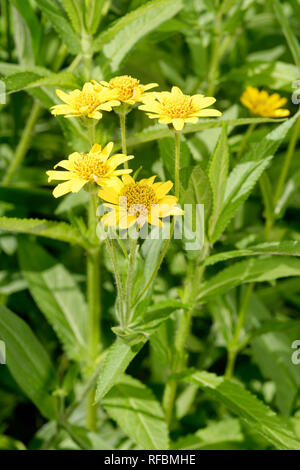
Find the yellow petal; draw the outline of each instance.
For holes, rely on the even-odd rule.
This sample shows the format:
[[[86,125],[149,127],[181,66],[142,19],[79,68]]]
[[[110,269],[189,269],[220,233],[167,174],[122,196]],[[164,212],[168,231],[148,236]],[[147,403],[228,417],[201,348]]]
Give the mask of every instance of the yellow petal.
[[[172,123],[175,129],[175,130],[180,131],[183,129],[184,125],[184,119],[178,118],[174,119],[172,119]]]
[[[51,170],[46,172],[47,176],[48,174],[48,180],[49,182],[53,180],[68,180],[72,179],[72,174],[68,171],[59,171]]]
[[[53,192],[53,196],[56,198],[57,198],[71,192],[72,184],[72,180],[59,184],[54,188]]]
[[[166,181],[168,182],[154,183],[152,186],[156,194],[157,198],[157,199],[161,199],[163,197],[170,191],[173,186],[173,183],[170,181]]]
[[[126,185],[130,184],[134,184],[135,182],[133,178],[129,175],[123,175],[122,178],[123,183]]]
[[[203,110],[202,110],[197,113],[194,114],[196,114],[200,117],[218,117],[222,116],[222,113],[219,111],[215,109],[205,109]]]

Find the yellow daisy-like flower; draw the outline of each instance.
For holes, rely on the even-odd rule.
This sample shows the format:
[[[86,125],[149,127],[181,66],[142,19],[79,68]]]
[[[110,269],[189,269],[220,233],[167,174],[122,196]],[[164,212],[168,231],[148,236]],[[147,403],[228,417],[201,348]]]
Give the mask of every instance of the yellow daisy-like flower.
[[[130,175],[123,175],[121,180],[115,181],[111,187],[102,189],[98,192],[99,197],[108,202],[103,205],[114,210],[104,215],[101,220],[106,226],[118,226],[122,229],[128,228],[136,223],[140,229],[147,221],[150,225],[158,226],[162,226],[163,222],[159,219],[172,215],[182,215],[183,211],[177,206],[177,197],[167,194],[173,186],[172,181],[162,182],[154,182],[156,175],[147,179],[143,179],[137,182]]]
[[[114,143],[110,142],[102,149],[99,144],[95,144],[87,154],[75,152],[68,156],[68,160],[63,160],[54,167],[55,169],[58,165],[68,171],[47,171],[48,181],[57,180],[64,180],[64,182],[57,185],[53,192],[54,197],[59,197],[70,192],[74,193],[79,192],[82,187],[90,181],[94,182],[103,187],[108,186],[118,180],[118,176],[130,173],[132,169],[125,169],[115,170],[118,166],[128,160],[134,158],[133,155],[116,154],[109,158]]]
[[[222,115],[222,113],[216,109],[206,109],[217,100],[213,97],[205,97],[204,95],[198,94],[191,96],[183,94],[179,87],[173,86],[171,92],[152,92],[151,95],[143,99],[144,104],[138,107],[139,109],[144,110],[151,119],[157,118],[160,123],[165,124],[172,124],[176,131],[181,131],[186,123],[196,123],[199,117],[218,117]]]
[[[82,90],[77,89],[70,92],[71,93],[66,93],[61,90],[56,90],[56,95],[66,104],[56,105],[51,108],[51,113],[54,115],[63,115],[66,117],[85,117],[97,120],[102,119],[102,110],[107,111],[111,111],[113,106],[117,106],[121,104],[116,99],[116,92],[113,90],[109,90],[103,87],[96,87],[91,83],[85,83]]]
[[[159,85],[155,83],[151,83],[146,85],[141,85],[138,79],[136,79],[128,75],[113,77],[109,82],[103,81],[100,82],[100,86],[104,87],[108,90],[116,92],[116,96],[118,100],[125,104],[133,105],[137,102],[141,102],[143,98],[147,95],[146,91],[153,88]]]
[[[270,95],[264,90],[260,91],[256,88],[248,85],[246,89],[240,99],[242,104],[250,110],[254,114],[263,117],[287,117],[290,113],[289,109],[282,108],[287,102],[286,98],[282,97],[277,93]]]

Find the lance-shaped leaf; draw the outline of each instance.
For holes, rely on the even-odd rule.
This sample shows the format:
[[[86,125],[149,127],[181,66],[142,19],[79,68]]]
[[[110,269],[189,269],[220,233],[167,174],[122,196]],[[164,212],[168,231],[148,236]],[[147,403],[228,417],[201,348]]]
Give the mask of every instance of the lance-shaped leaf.
[[[300,450],[300,442],[295,436],[291,429],[287,425],[285,421],[280,419],[273,411],[238,383],[205,371],[201,372],[192,370],[183,377],[185,381],[196,384],[208,394],[222,403],[231,411],[238,416],[248,425],[278,449],[291,450]]]
[[[50,255],[43,248],[25,239],[19,240],[19,255],[21,268],[28,283],[29,289],[35,301],[42,312],[50,323],[61,341],[66,352],[71,359],[82,361],[86,356],[87,326],[87,306],[82,294],[73,278],[66,268]]]
[[[162,409],[159,403],[154,397],[151,391],[146,386],[136,379],[129,376],[123,375],[102,401],[102,405],[110,416],[116,421],[126,434],[138,444],[142,449],[149,450],[167,450],[169,447],[167,427]]]
[[[15,314],[2,305],[0,305],[0,339],[5,342],[6,350],[6,360],[9,370],[20,387],[29,398],[37,407],[43,415],[49,419],[55,419],[56,415],[56,399],[51,394],[57,386],[57,382],[53,368],[47,353],[32,331],[24,321]]]
[[[53,239],[73,244],[78,244],[86,247],[87,245],[82,239],[79,232],[68,223],[62,222],[49,221],[44,219],[23,219],[13,218],[2,216],[4,217],[0,217],[0,230],[16,233],[24,233]]]
[[[94,51],[101,51],[110,62],[112,71],[116,71],[124,58],[138,41],[143,37],[163,23],[177,14],[183,6],[182,0],[154,0],[148,2],[137,9],[129,13],[118,20],[107,30],[102,33],[95,40],[93,45]]]

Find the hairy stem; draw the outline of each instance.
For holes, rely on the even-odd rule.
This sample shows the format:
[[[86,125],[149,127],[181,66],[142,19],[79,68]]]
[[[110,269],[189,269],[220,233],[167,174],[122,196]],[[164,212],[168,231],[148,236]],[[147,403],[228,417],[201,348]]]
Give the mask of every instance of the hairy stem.
[[[111,259],[117,288],[118,296],[120,304],[120,312],[121,316],[120,321],[121,326],[124,327],[125,325],[124,304],[125,304],[124,297],[124,290],[122,281],[116,256],[115,247],[113,241],[113,239],[111,243],[107,237],[105,241],[108,253]]]
[[[95,367],[100,350],[101,334],[101,330],[100,326],[101,320],[101,280],[100,275],[101,251],[100,246],[93,249],[87,254],[87,287],[88,309],[88,355],[89,367],[92,373]],[[97,428],[97,407],[94,406],[95,393],[95,389],[92,389],[88,397],[87,410],[87,427],[91,430],[95,431]],[[96,229],[97,194],[92,194],[89,206],[88,215],[88,225],[94,241],[97,242]]]
[[[132,294],[134,274],[136,257],[137,247],[137,243],[138,239],[133,237],[131,238],[130,239],[130,254],[128,272],[127,276],[126,295],[126,327],[128,322],[129,324],[130,322],[131,316],[132,298]]]
[[[179,132],[175,132],[175,195],[178,200],[179,200],[180,190],[180,134]]]
[[[126,114],[124,113],[119,113],[120,125],[121,134],[122,152],[123,154],[127,155],[126,133]],[[124,168],[127,169],[128,169],[128,161],[124,162]]]

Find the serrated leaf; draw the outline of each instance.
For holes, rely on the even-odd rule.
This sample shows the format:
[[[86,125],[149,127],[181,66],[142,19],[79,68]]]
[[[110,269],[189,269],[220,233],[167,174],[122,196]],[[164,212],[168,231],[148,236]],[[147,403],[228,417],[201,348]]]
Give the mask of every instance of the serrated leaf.
[[[81,33],[82,25],[82,21],[84,14],[84,9],[82,0],[61,0],[62,3],[66,11],[75,31],[78,33]]]
[[[4,80],[8,92],[16,92],[22,90],[26,90],[34,88],[49,86],[53,86],[71,89],[80,87],[80,84],[73,74],[69,72],[63,72],[55,74],[51,74],[45,77],[39,77],[36,73],[32,72],[20,72],[9,76]]]
[[[102,368],[98,377],[95,401],[97,402],[103,399],[106,394],[108,393],[118,380],[120,376],[124,373],[130,363],[143,346],[146,341],[136,344],[132,346],[124,342],[121,338],[117,338],[114,343],[110,346],[106,352]]]
[[[35,62],[38,63],[39,50],[41,41],[42,31],[40,23],[37,17],[33,8],[28,0],[12,0],[13,4],[17,9],[25,22],[30,32],[32,47],[34,54]]]
[[[65,222],[60,222],[50,221],[43,219],[23,219],[13,218],[2,216],[4,217],[0,217],[0,230],[16,233],[32,234],[33,235],[45,237],[73,244],[79,244],[86,248],[86,243],[82,239],[79,232],[69,224]]]
[[[21,268],[27,281],[30,292],[41,311],[45,316],[55,331],[61,342],[68,356],[72,359],[80,361],[84,360],[86,353],[87,331],[87,315],[88,309],[84,298],[82,294],[71,275],[63,265],[59,263],[42,248],[38,245],[27,240],[23,239],[19,241],[19,255]]]
[[[219,262],[225,261],[239,257],[244,257],[256,255],[260,255],[267,254],[279,256],[300,256],[300,241],[284,241],[282,242],[275,242],[265,243],[249,247],[245,249],[239,250],[235,250],[224,252],[218,253],[214,255],[209,256],[205,261],[206,266],[214,265]]]
[[[47,353],[32,331],[24,321],[15,314],[2,305],[0,305],[0,339],[5,342],[6,348],[6,359],[9,370],[20,387],[29,398],[37,407],[43,415],[49,419],[55,419],[56,415],[56,399],[51,394],[57,385],[57,380],[55,376],[54,370]]]
[[[229,419],[222,421],[209,424],[207,427],[200,429],[193,434],[188,434],[190,435],[181,438],[171,445],[171,450],[211,450],[232,448],[230,446],[231,443],[234,447],[234,443],[241,443],[244,439],[240,424],[238,419]]]
[[[235,381],[216,376],[215,374],[207,372],[200,372],[192,370],[182,378],[187,382],[196,384],[208,394],[222,403],[231,411],[239,416],[244,422],[267,440],[278,449],[293,450],[300,450],[300,442],[295,436],[291,429],[288,428],[285,421],[280,419],[272,410],[259,400],[241,385]]]
[[[52,0],[36,0],[36,4],[38,8],[40,8],[62,39],[68,49],[72,54],[76,54],[80,53],[81,49],[81,45],[79,36],[77,35],[65,14],[63,10],[56,1]]]
[[[234,287],[244,283],[270,281],[275,279],[293,276],[300,276],[300,260],[289,257],[282,256],[277,258],[255,258],[237,263],[223,270],[205,282],[200,286],[198,300],[206,300],[214,295],[223,293]]]
[[[212,212],[209,221],[209,236],[213,233],[216,224],[223,207],[226,184],[229,166],[229,154],[227,140],[227,128],[223,127],[222,131],[215,150],[209,163],[208,176],[211,184],[213,205]]]
[[[146,386],[136,379],[123,375],[102,401],[102,405],[110,416],[116,421],[126,434],[138,444],[143,450],[167,450],[169,447],[167,426],[165,421],[163,412],[159,403],[154,397],[152,393]]]
[[[279,0],[273,0],[273,7],[276,15],[286,39],[294,59],[296,65],[300,68],[300,46],[297,38],[294,34],[291,28],[290,23],[287,17],[284,9],[282,5]]]
[[[182,7],[182,0],[154,0],[149,2],[137,9],[129,13],[118,20],[106,31],[102,32],[95,40],[93,46],[94,51],[101,51],[110,62],[112,71],[116,71],[124,58],[136,43],[143,37],[163,23],[177,14]]]
[[[107,11],[110,5],[110,0],[86,0],[86,16],[85,14],[87,27],[88,32],[92,35],[96,33],[102,17]]]

